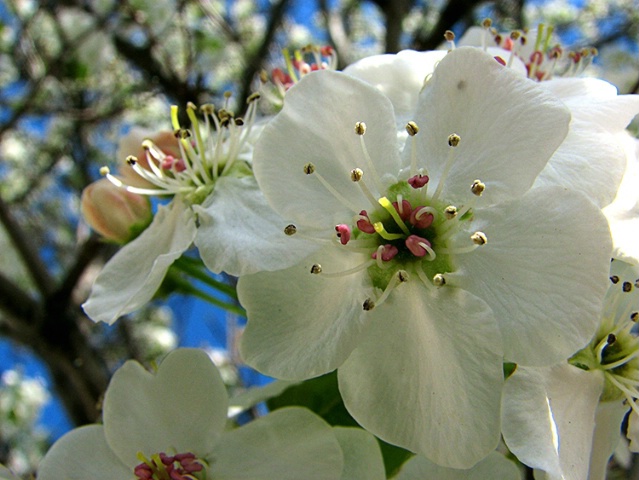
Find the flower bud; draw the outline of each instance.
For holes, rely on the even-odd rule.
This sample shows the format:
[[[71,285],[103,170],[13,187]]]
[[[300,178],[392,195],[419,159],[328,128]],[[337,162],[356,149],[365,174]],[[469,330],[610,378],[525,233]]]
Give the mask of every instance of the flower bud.
[[[147,197],[129,192],[122,188],[118,188],[106,179],[101,179],[92,183],[83,190],[81,200],[81,211],[87,223],[96,231],[110,241],[123,244],[132,240],[149,225],[153,217],[150,202]]]

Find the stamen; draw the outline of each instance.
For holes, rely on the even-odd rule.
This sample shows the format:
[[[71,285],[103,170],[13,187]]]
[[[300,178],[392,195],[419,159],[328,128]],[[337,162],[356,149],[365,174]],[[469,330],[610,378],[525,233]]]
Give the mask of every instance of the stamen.
[[[474,195],[478,196],[482,195],[485,189],[485,184],[483,183],[479,180],[475,180],[471,185],[471,191]]]
[[[487,51],[487,35],[488,35],[490,31],[490,27],[492,26],[492,20],[489,18],[485,18],[482,23],[482,26],[484,30],[482,37],[482,47],[483,51]]]
[[[337,233],[337,237],[339,238],[341,245],[345,245],[350,241],[351,237],[351,230],[349,226],[345,224],[340,224],[335,226],[335,229]]]
[[[363,306],[366,311],[379,306],[384,303],[390,294],[399,284],[404,283],[408,281],[409,277],[408,273],[404,270],[398,270],[389,282],[387,286],[382,294],[376,301],[372,301],[371,299],[367,299]],[[366,308],[367,301],[370,303],[367,305],[371,308]]]
[[[371,222],[366,211],[362,210],[356,218],[359,218],[356,222],[357,226],[359,230],[365,233],[372,234],[376,232],[374,225]]]
[[[627,363],[631,360],[639,355],[639,347],[632,351],[632,352],[620,359],[616,361],[611,363],[603,364],[601,366],[603,370],[611,370],[619,367]]]
[[[324,187],[327,190],[341,203],[346,207],[355,213],[359,211],[359,209],[355,207],[343,196],[328,183],[316,170],[315,165],[311,163],[308,163],[303,166],[303,170],[306,175],[314,175],[320,182]]]
[[[450,49],[453,50],[455,49],[455,44],[454,40],[455,40],[455,33],[449,30],[445,30],[444,37],[446,41],[450,43]]]
[[[393,245],[389,244],[379,245],[376,251],[372,253],[371,257],[377,261],[377,265],[381,268],[385,268],[385,265],[381,262],[387,262],[393,259],[397,255],[399,251],[397,247]]]
[[[410,146],[411,150],[411,168],[410,170],[412,178],[417,174],[417,165],[416,142],[415,135],[419,132],[419,128],[414,121],[409,121],[405,127],[407,132],[411,138],[411,142]]]
[[[366,164],[367,169],[371,171],[373,182],[380,193],[385,190],[384,189],[381,183],[380,178],[373,162],[369,154],[364,140],[364,136],[366,132],[366,124],[363,122],[356,122],[355,127],[355,132],[359,137],[362,150]]]
[[[409,181],[407,181],[412,188],[417,189],[421,188],[428,184],[429,180],[429,179],[428,175],[417,174],[407,180]]]
[[[485,245],[487,242],[487,238],[485,234],[483,232],[477,231],[470,237],[474,244],[479,245],[477,246]]]
[[[431,261],[435,259],[436,255],[430,243],[426,238],[420,237],[416,235],[410,235],[405,241],[405,245],[411,252],[411,253],[417,257],[423,257],[427,255],[429,256],[425,260]]]
[[[456,207],[451,205],[451,206],[446,207],[444,210],[444,215],[446,219],[450,220],[454,219],[457,215],[457,209]]]
[[[198,148],[198,155],[197,157],[199,161],[195,165],[197,170],[203,177],[208,184],[213,180],[204,166],[208,163],[206,157],[206,151],[200,130],[198,118],[195,114],[196,106],[190,102],[187,105],[187,115],[191,123],[191,127],[194,131]]]
[[[362,306],[364,311],[369,311],[375,308],[375,302],[371,298],[367,298],[363,303],[363,305]]]
[[[410,231],[400,216],[398,212],[391,202],[385,197],[381,197],[378,201],[381,206],[387,211],[388,211],[397,224],[400,228],[406,235],[410,235]],[[376,232],[377,230],[377,226],[375,226]],[[401,234],[399,238],[402,238]],[[377,232],[381,235],[379,231]]]
[[[510,35],[510,39],[512,40],[513,46],[512,51],[507,63],[507,68],[511,68],[515,56],[519,56],[519,42],[516,40],[521,40],[524,42],[526,41],[521,39],[524,38],[519,31],[513,31]]]
[[[351,170],[350,174],[352,182],[358,183],[363,192],[373,207],[377,207],[377,202],[375,198],[368,187],[363,179],[364,173],[361,169],[357,168]]]
[[[443,274],[436,274],[433,278],[433,284],[437,287],[441,287],[445,285],[446,285],[446,280]]]
[[[297,231],[296,225],[290,224],[284,228],[284,232],[287,236],[291,236],[295,234]]]
[[[312,273],[320,274],[328,278],[333,278],[347,276],[358,272],[364,270],[374,264],[376,260],[370,259],[365,262],[350,269],[344,271],[338,272],[325,273],[322,268],[319,264],[312,265],[315,267],[319,267],[319,271],[313,271],[312,267],[311,272]]]
[[[422,207],[417,207],[412,213],[410,217],[410,223],[416,227],[424,229],[430,227],[435,219],[436,211],[433,207],[424,206]]]
[[[432,203],[435,203],[438,199],[442,191],[444,183],[449,173],[454,162],[455,157],[454,152],[454,148],[458,146],[461,139],[459,135],[455,134],[451,134],[448,138],[448,143],[451,148],[449,151],[448,157],[445,164],[444,169],[438,183],[437,188],[431,200]]]

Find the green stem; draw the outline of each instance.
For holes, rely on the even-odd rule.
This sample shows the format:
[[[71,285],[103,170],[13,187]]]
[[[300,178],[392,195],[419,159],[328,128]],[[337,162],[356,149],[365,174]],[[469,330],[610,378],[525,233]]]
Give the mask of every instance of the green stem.
[[[180,293],[190,294],[196,297],[208,302],[213,305],[217,306],[227,311],[238,315],[244,317],[246,313],[243,308],[239,305],[225,302],[207,293],[202,291],[194,286],[189,282],[181,278],[176,277],[173,281],[178,285]]]
[[[234,287],[213,278],[206,272],[202,270],[203,264],[198,260],[183,256],[175,261],[173,265],[184,273],[212,287],[236,300],[238,299],[236,291]]]

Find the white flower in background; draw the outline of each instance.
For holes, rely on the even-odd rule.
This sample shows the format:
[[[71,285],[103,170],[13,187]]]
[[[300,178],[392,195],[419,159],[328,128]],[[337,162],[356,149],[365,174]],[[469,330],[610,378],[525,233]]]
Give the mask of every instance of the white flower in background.
[[[593,78],[555,77],[538,83],[567,106],[571,113],[571,122],[566,138],[554,153],[536,180],[534,186],[558,185],[587,194],[591,200],[601,207],[606,206],[614,199],[626,166],[626,154],[624,150],[627,134],[626,127],[639,112],[639,95],[618,95],[615,87],[607,82]],[[346,68],[345,72],[374,86],[388,97],[393,104],[402,140],[406,137],[404,126],[409,120],[425,80],[447,52],[443,50],[420,52],[406,50],[394,55],[379,55],[366,58]],[[550,33],[542,28],[538,31],[548,35],[536,36],[536,32],[530,32],[526,44],[521,45],[522,34],[518,32],[518,45],[522,47],[513,54],[512,40],[509,50],[499,47],[488,30],[476,26],[465,33],[458,45],[481,47],[493,56],[500,59],[512,70],[526,77],[531,70],[529,59],[526,66],[518,57],[553,59],[548,57],[554,45],[550,43]],[[504,35],[498,37],[502,45],[509,36]]]
[[[146,479],[234,479],[289,480],[310,479],[325,480],[341,478],[344,454],[332,428],[308,410],[294,407],[278,410],[238,428],[225,431],[228,400],[225,388],[217,370],[206,353],[193,349],[179,349],[170,353],[160,365],[156,374],[151,374],[135,361],[127,361],[114,375],[104,398],[103,425],[84,426],[69,432],[55,443],[40,464],[38,480],[82,480],[97,478],[103,480]]]
[[[256,146],[254,165],[256,177],[269,203],[284,217],[294,220],[283,231],[307,240],[307,257],[291,268],[240,277],[237,293],[250,318],[239,348],[245,361],[262,372],[289,380],[314,377],[338,368],[339,386],[347,409],[362,426],[386,441],[423,454],[438,464],[468,469],[494,449],[499,438],[499,403],[503,379],[502,359],[535,366],[556,363],[584,345],[593,336],[606,287],[611,246],[607,224],[600,210],[580,194],[551,186],[528,190],[568,131],[569,112],[540,86],[508,70],[479,49],[460,48],[445,56],[420,94],[414,117],[407,125],[410,136],[401,154],[397,148],[395,115],[390,100],[373,87],[346,74],[323,70],[308,75],[288,91],[284,108],[265,128]]]
[[[639,268],[615,259],[611,264],[610,286],[599,328],[590,343],[565,363],[543,368],[519,367],[505,383],[503,402],[503,434],[507,446],[523,463],[542,471],[534,478],[576,480],[604,480],[606,473],[606,466],[620,438],[621,423],[628,410],[632,409],[631,419],[636,417],[639,410],[639,340],[636,334],[636,324],[639,313]],[[634,442],[639,441],[639,431],[632,429],[633,420],[627,436]]]
[[[639,140],[628,134],[625,139],[625,144],[628,160],[626,170],[614,201],[602,210],[609,222],[615,251],[613,256],[632,264],[639,265],[639,147]]]
[[[163,280],[169,267],[194,243],[207,267],[216,274],[223,271],[234,276],[282,267],[281,261],[300,249],[301,242],[285,243],[280,241],[282,219],[267,205],[251,171],[252,144],[262,125],[256,125],[256,97],[251,97],[246,119],[236,118],[225,108],[215,112],[210,104],[200,109],[204,117],[203,126],[196,116],[196,107],[191,104],[186,109],[192,124],[191,130],[181,129],[177,119],[177,107],[172,108],[172,121],[179,139],[179,156],[175,156],[175,148],[170,145],[160,148],[150,140],[144,142],[145,162],[129,156],[128,163],[149,186],[140,186],[111,175],[105,166],[104,173],[115,185],[135,194],[173,197],[169,204],[160,206],[151,224],[133,241],[121,249],[105,266],[95,281],[89,298],[82,308],[92,320],[113,323],[118,318],[139,308],[150,301]]]

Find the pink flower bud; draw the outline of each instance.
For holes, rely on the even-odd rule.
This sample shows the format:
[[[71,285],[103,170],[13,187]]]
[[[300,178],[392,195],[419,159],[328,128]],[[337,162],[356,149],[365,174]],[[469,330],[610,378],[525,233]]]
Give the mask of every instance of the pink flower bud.
[[[153,218],[150,201],[147,197],[135,194],[114,185],[107,179],[101,179],[92,183],[83,190],[81,201],[81,211],[87,223],[96,231],[107,239],[119,243],[127,243],[137,236],[141,231],[147,227]]]

